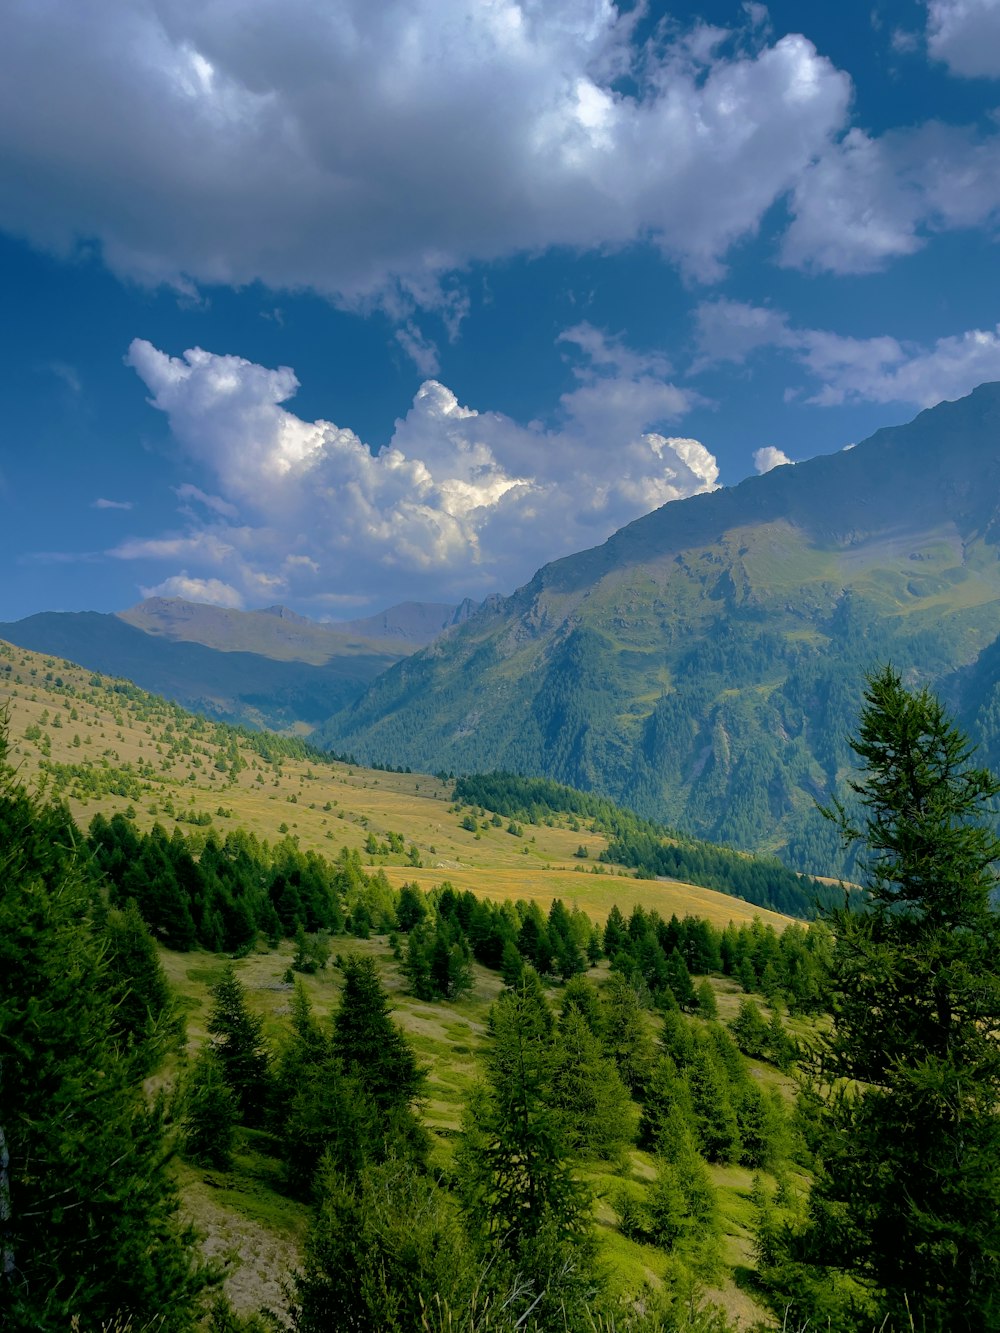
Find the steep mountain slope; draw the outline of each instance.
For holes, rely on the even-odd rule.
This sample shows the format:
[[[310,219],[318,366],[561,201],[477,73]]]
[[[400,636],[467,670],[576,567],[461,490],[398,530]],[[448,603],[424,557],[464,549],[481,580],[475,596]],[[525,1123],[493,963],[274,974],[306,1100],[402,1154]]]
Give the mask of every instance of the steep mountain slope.
[[[510,598],[497,599],[437,643],[391,669],[317,733],[328,743],[368,757],[460,772],[503,766],[607,793],[645,814],[718,841],[779,850],[800,867],[821,872],[842,865],[836,838],[813,804],[839,787],[851,762],[846,738],[854,724],[864,671],[889,658],[915,680],[952,686],[1000,633],[1000,385],[990,383],[959,402],[941,404],[902,427],[884,430],[849,451],[780,469],[725,490],[670,504],[619,531],[604,545],[548,565]],[[963,706],[974,713],[985,682],[973,673],[966,682]]]

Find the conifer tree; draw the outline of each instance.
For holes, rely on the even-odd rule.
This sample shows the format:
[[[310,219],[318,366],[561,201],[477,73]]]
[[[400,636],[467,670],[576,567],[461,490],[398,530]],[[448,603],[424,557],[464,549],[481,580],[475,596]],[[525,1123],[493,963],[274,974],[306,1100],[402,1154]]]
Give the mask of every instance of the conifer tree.
[[[404,1034],[391,1020],[389,1002],[373,959],[351,955],[343,962],[344,987],[339,1008],[334,1019],[333,1047],[347,1070],[358,1078],[381,1111],[409,1105],[421,1091],[425,1077]]]
[[[553,1104],[563,1112],[566,1119],[569,1141],[577,1152],[615,1160],[623,1158],[625,1147],[633,1141],[635,1133],[635,1116],[629,1095],[615,1064],[603,1051],[600,1041],[591,1030],[579,1009],[571,1005],[560,1022],[558,1038],[554,1045],[552,1074]]]
[[[147,1103],[135,1066],[117,1031],[104,942],[94,920],[95,886],[87,882],[74,850],[72,826],[64,810],[44,804],[22,787],[5,763],[5,737],[0,726],[0,1160],[7,1159],[0,1180],[0,1323],[12,1330],[64,1330],[75,1315],[86,1329],[133,1317],[137,1327],[157,1318],[165,1333],[190,1329],[205,1274],[196,1261],[192,1235],[177,1219],[178,1199],[167,1168],[170,1148],[162,1105]]]
[[[215,1050],[227,1083],[235,1095],[243,1123],[253,1126],[261,1123],[267,1106],[269,1053],[263,1034],[263,1019],[248,1009],[244,988],[230,962],[219,981],[211,989],[215,1004],[208,1020],[208,1030],[216,1039]]]
[[[151,936],[142,918],[135,900],[129,899],[121,911],[113,909],[108,912],[104,929],[109,986],[115,1009],[115,1025],[127,1049],[132,1050],[138,1073],[148,1073],[162,1056],[167,1046],[178,1039],[184,1027],[176,1012],[168,983]]]
[[[373,958],[350,955],[343,964],[344,984],[340,1006],[334,1018],[333,1049],[346,1075],[355,1080],[374,1109],[373,1132],[378,1140],[369,1145],[376,1156],[408,1151],[420,1157],[426,1149],[426,1136],[412,1109],[422,1091],[426,1076],[402,1030],[392,1022],[390,1004]]]
[[[890,667],[869,678],[855,751],[866,771],[853,785],[860,819],[838,805],[832,812],[848,844],[864,843],[865,909],[837,913],[832,971],[834,1025],[815,1069],[825,1103],[820,1171],[810,1201],[812,1224],[803,1249],[808,1258],[844,1269],[864,1284],[885,1327],[910,1328],[963,1333],[1000,1327],[1000,921],[991,902],[1000,847],[990,824],[1000,784],[988,771],[972,766],[970,744],[930,694],[908,692]]]
[[[586,1326],[586,1306],[598,1283],[593,1260],[594,1248],[588,1191],[573,1176],[571,1139],[564,1111],[557,1104],[553,1087],[554,1023],[536,973],[528,969],[519,989],[504,991],[491,1012],[491,1041],[485,1056],[486,1082],[475,1091],[466,1108],[456,1162],[459,1194],[470,1233],[498,1285],[510,1284],[511,1327],[538,1329],[539,1333]]]
[[[235,1126],[238,1116],[238,1105],[235,1095],[225,1079],[219,1059],[213,1050],[206,1048],[200,1054],[193,1068],[186,1088],[184,1126],[184,1147],[186,1154],[194,1160],[218,1169],[224,1169],[230,1166]]]
[[[535,973],[528,972],[518,990],[504,992],[491,1012],[491,1042],[484,1059],[488,1079],[469,1104],[459,1156],[464,1206],[475,1231],[516,1254],[525,1240],[534,1237],[548,1220],[553,1222],[565,1238],[577,1238],[585,1229],[586,1195],[573,1178],[570,1162],[571,1148],[565,1114],[555,1105],[552,1084],[554,1058],[553,1019]]]
[[[326,1161],[319,1177],[317,1207],[306,1246],[303,1269],[294,1276],[292,1320],[296,1333],[329,1333],[340,1329],[364,1333],[407,1333],[428,1327],[427,1316],[441,1304],[462,1311],[472,1286],[472,1267],[465,1242],[446,1194],[407,1159],[391,1158],[384,1163],[366,1165],[356,1179],[348,1180]]]
[[[615,1061],[624,1082],[631,1092],[640,1098],[655,1061],[653,1045],[634,986],[620,972],[612,971],[602,995],[604,1010],[604,1037],[606,1049]]]
[[[312,1189],[318,1166],[325,1155],[331,1168],[352,1179],[360,1171],[369,1142],[374,1138],[375,1109],[356,1080],[345,1075],[330,1038],[314,1017],[304,987],[297,983],[292,1002],[292,1035],[281,1053],[275,1077],[274,1124],[279,1135],[287,1179],[293,1190],[306,1195]]]

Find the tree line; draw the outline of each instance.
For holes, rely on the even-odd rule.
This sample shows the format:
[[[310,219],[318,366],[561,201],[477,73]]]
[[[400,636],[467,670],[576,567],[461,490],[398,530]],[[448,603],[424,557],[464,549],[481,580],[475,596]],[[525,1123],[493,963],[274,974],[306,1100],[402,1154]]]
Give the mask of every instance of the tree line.
[[[615,805],[607,798],[568,787],[548,779],[526,778],[506,771],[460,777],[453,790],[454,801],[485,807],[509,818],[535,824],[551,821],[554,816],[568,817],[571,827],[586,819],[593,830],[607,835],[609,845],[600,853],[600,861],[633,867],[641,877],[672,877],[745,899],[756,906],[807,919],[838,904],[843,894],[824,882],[793,872],[775,858],[745,855],[685,836]]]

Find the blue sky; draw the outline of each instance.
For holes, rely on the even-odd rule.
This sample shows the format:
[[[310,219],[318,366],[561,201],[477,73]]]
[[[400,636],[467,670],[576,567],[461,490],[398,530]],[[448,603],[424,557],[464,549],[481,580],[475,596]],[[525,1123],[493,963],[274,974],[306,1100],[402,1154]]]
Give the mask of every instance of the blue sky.
[[[587,546],[661,503],[845,445],[1000,375],[1000,301],[996,241],[1000,207],[1000,0],[615,6],[602,0],[207,0],[16,0],[5,9],[0,57],[0,355],[0,620],[44,610],[121,609],[154,592],[247,607],[283,602],[317,618],[346,618],[408,598],[449,601],[512,590],[544,562]]]

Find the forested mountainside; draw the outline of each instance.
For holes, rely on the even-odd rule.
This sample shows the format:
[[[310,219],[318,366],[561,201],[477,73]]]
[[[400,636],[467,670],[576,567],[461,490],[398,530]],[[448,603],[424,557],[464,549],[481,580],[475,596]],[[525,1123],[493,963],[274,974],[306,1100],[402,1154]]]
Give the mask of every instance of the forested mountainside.
[[[642,814],[712,840],[778,852],[794,866],[821,874],[843,870],[839,838],[814,805],[841,791],[852,761],[845,739],[855,724],[864,672],[891,659],[909,681],[939,687],[993,754],[1000,742],[996,688],[1000,627],[1000,385],[987,383],[959,402],[944,403],[838,454],[783,467],[734,487],[672,503],[622,529],[602,546],[547,565],[511,597],[493,600],[445,638],[389,670],[317,732],[320,740],[363,757],[463,773],[499,767],[607,794]]]

